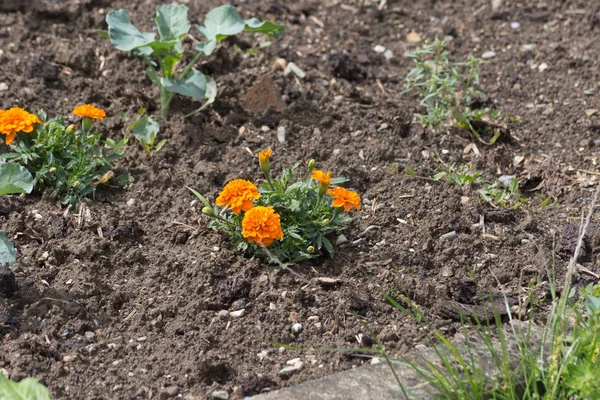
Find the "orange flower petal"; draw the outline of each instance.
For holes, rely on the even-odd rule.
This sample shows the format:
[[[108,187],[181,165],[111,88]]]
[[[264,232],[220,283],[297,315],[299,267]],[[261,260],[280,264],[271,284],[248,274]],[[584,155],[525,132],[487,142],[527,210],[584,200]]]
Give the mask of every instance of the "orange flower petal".
[[[334,187],[326,192],[332,197],[332,207],[343,207],[346,211],[350,211],[351,207],[353,207],[360,211],[360,196],[356,192],[347,190],[347,189],[340,187]]]
[[[281,227],[280,216],[276,213],[272,207],[256,206],[245,213],[242,223],[242,235],[247,239],[249,243],[261,243],[265,246],[271,245],[274,240],[279,240],[283,238],[284,234]]]
[[[254,184],[246,180],[240,179],[235,179],[227,183],[215,201],[216,206],[224,206],[228,208],[231,208],[234,214],[238,214],[242,211],[249,211],[254,205],[251,199],[257,200],[260,196],[258,189]]]
[[[86,117],[94,119],[103,120],[106,115],[105,111],[99,108],[93,106],[89,104],[86,104],[75,107],[72,113],[75,115],[82,117]]]

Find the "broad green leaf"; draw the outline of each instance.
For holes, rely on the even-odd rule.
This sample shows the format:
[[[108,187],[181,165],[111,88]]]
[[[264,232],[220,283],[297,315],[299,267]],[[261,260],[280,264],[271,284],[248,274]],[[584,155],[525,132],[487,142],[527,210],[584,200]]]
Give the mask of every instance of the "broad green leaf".
[[[144,142],[150,145],[153,145],[156,137],[160,129],[159,124],[151,116],[145,115],[141,117],[133,124],[131,129],[133,134],[140,142]]]
[[[32,175],[23,167],[17,164],[11,163],[2,163],[0,166],[0,196],[10,194],[15,194],[30,193],[32,190],[34,181]]]
[[[14,246],[6,237],[4,233],[0,232],[0,266],[11,265],[16,261],[16,251]],[[2,393],[1,386],[1,382],[0,384],[0,400]],[[0,375],[2,375],[1,371]]]
[[[126,10],[120,9],[108,13],[106,17],[106,21],[109,27],[108,32],[111,43],[118,49],[124,51],[129,51],[152,43],[155,39],[155,33],[142,33],[131,23],[128,12]]]
[[[36,380],[31,378],[26,378],[18,382],[12,381],[5,377],[1,371],[0,373],[0,400],[51,400],[49,392],[45,387]]]
[[[245,21],[245,26],[244,31],[259,33],[265,34],[269,36],[279,37],[283,30],[283,25],[274,24],[270,21],[266,21],[262,22],[256,18],[252,18]]]
[[[247,20],[243,20],[237,10],[232,5],[224,5],[211,10],[207,15],[204,22],[204,26],[200,25],[195,25],[199,32],[209,40],[196,46],[196,50],[209,55],[214,51],[216,44],[228,36],[236,35],[243,31],[258,32],[277,37],[281,34],[284,26],[275,24],[271,22],[262,22],[255,18]]]
[[[167,91],[178,94],[199,99],[205,99],[207,96],[207,91],[210,96],[212,89],[207,86],[212,85],[204,74],[196,70],[192,70],[186,79],[171,79],[161,78],[161,84]]]
[[[188,33],[190,29],[190,24],[188,18],[188,9],[185,5],[169,4],[167,5],[161,5],[156,8],[156,23],[161,39],[169,41],[174,40],[181,40],[182,36]]]

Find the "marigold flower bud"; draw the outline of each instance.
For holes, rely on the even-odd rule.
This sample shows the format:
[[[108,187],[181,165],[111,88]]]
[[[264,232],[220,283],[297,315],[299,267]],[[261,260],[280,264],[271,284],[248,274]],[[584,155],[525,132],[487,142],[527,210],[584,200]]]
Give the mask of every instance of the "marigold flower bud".
[[[308,170],[311,171],[315,168],[316,164],[316,160],[315,159],[311,159],[310,161],[309,159],[308,166]]]
[[[72,124],[68,126],[65,131],[68,134],[72,134],[77,128],[78,127],[74,124]]]
[[[214,212],[212,208],[207,206],[202,208],[202,213],[209,216],[214,216]]]
[[[270,167],[270,156],[272,155],[273,151],[273,150],[269,148],[270,149],[266,150],[260,151],[258,156],[260,167],[264,174],[267,176],[269,175]]]
[[[57,169],[55,167],[51,167],[49,170],[50,173],[53,174],[55,173]]]
[[[310,246],[307,248],[307,252],[310,254],[315,254],[316,252],[316,248],[314,246]]]

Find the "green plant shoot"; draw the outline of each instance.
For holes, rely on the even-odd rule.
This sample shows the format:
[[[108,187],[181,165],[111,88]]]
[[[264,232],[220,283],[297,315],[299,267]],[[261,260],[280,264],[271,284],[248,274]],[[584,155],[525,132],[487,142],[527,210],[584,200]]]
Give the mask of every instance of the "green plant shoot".
[[[109,31],[98,31],[104,36],[119,50],[130,52],[145,59],[148,65],[146,71],[149,78],[159,89],[161,104],[160,115],[162,119],[167,119],[171,102],[175,94],[193,98],[204,101],[203,108],[214,102],[217,92],[216,81],[193,68],[203,55],[211,55],[217,44],[225,38],[245,31],[262,33],[271,36],[278,37],[282,31],[283,26],[260,21],[255,18],[244,21],[233,6],[226,5],[217,8],[208,13],[203,25],[195,25],[207,41],[196,46],[197,53],[184,69],[178,69],[178,64],[184,56],[183,38],[188,34],[191,26],[188,19],[188,8],[183,5],[170,4],[157,6],[155,22],[159,36],[151,32],[141,32],[131,23],[128,12],[122,9],[109,12],[106,17]]]

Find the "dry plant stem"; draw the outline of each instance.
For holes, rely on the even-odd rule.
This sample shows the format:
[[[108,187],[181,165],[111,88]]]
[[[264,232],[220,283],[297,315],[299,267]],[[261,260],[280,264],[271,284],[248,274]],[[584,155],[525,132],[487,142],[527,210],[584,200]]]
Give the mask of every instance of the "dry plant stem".
[[[584,239],[593,216],[600,191],[600,185],[598,185],[591,202],[585,221],[583,219],[583,211],[582,214],[582,220],[583,224],[581,228],[574,254],[569,263],[565,280],[564,286],[559,304],[558,311],[561,315],[565,308],[570,288],[572,277],[577,266],[577,259],[579,258],[584,241]]]

